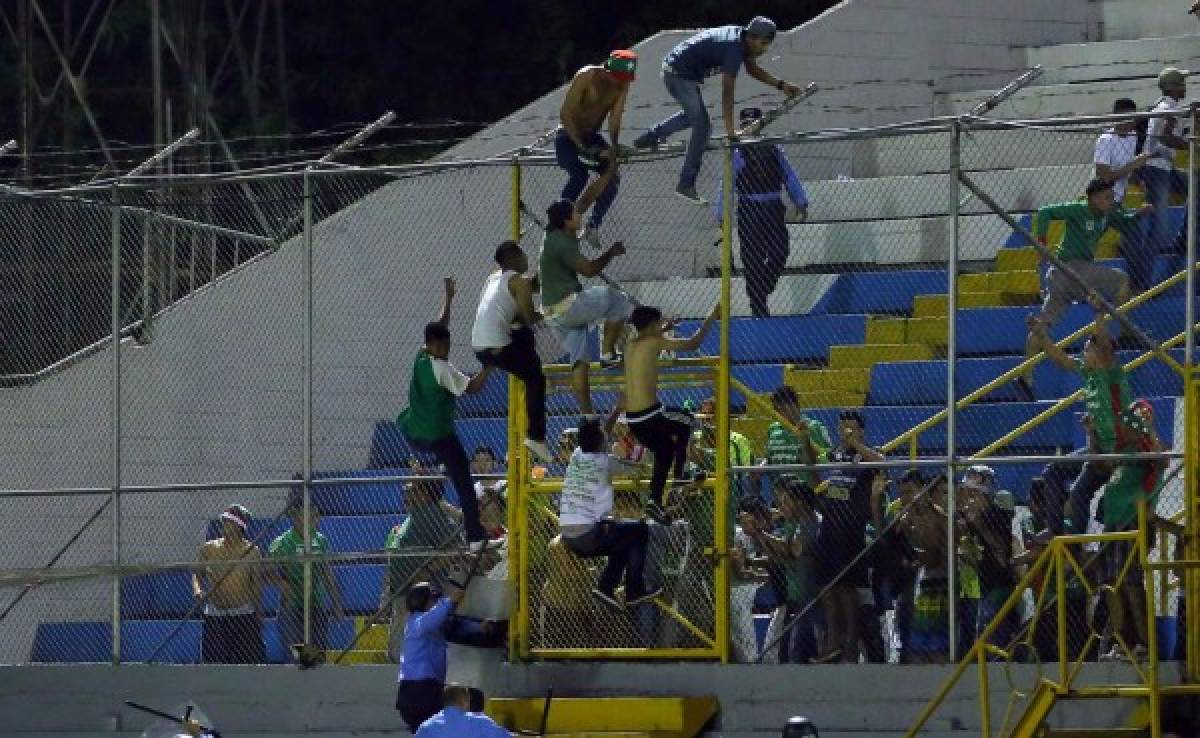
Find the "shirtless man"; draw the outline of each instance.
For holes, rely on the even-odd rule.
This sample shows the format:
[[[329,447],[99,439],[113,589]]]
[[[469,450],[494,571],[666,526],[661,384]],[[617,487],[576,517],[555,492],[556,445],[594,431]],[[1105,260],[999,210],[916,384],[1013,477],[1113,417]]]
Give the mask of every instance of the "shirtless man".
[[[718,303],[693,336],[687,339],[669,338],[663,334],[666,327],[661,311],[656,307],[642,306],[635,308],[629,320],[637,330],[637,338],[628,345],[625,357],[625,371],[626,421],[635,438],[654,454],[650,496],[646,508],[647,515],[661,524],[668,524],[666,486],[668,470],[672,470],[676,481],[681,478],[687,457],[688,445],[694,429],[691,414],[683,411],[665,409],[657,396],[658,362],[661,351],[687,352],[697,350],[721,312]]]
[[[257,567],[262,558],[261,550],[245,538],[251,515],[245,507],[234,503],[219,515],[223,537],[203,543],[199,552],[199,562],[214,562],[193,573],[193,592],[196,599],[204,602],[202,638],[202,661],[206,663],[264,663],[264,648],[261,634],[263,613],[262,602],[262,580]]]
[[[560,110],[561,124],[555,134],[555,154],[558,165],[568,173],[568,179],[560,198],[580,203],[595,201],[596,205],[589,218],[583,234],[584,240],[595,249],[601,249],[598,231],[618,192],[619,180],[616,174],[618,141],[628,89],[636,74],[637,54],[630,50],[617,50],[612,52],[603,65],[588,65],[579,70],[571,82]],[[607,116],[611,141],[606,141],[598,131]],[[603,175],[588,185],[589,171]]]

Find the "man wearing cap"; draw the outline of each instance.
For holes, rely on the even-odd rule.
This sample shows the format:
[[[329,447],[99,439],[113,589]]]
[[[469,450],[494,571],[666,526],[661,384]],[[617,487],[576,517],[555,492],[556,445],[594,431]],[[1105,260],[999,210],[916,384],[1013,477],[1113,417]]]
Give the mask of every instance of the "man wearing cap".
[[[710,131],[710,121],[701,92],[701,86],[706,78],[720,72],[722,76],[722,114],[727,136],[732,138],[736,132],[734,121],[734,101],[737,75],[743,66],[752,77],[783,92],[790,98],[800,93],[799,88],[764,71],[755,60],[766,52],[776,33],[776,26],[770,19],[758,16],[745,26],[732,25],[708,29],[694,35],[674,47],[663,60],[662,75],[667,91],[682,107],[681,111],[653,126],[634,142],[635,147],[645,148],[657,145],[676,132],[689,128],[691,132],[676,194],[692,203],[705,204],[695,189]]]
[[[1128,120],[1117,124],[1100,135],[1095,144],[1093,161],[1095,169],[1095,176],[1113,182],[1114,199],[1117,204],[1123,203],[1128,182],[1131,177],[1136,177],[1151,157],[1150,153],[1137,151],[1139,139],[1135,120]],[[1122,235],[1120,253],[1126,259],[1132,291],[1138,294],[1149,286],[1154,259],[1154,255],[1142,242],[1140,229],[1128,229]],[[1137,107],[1132,99],[1120,98],[1114,102],[1112,112],[1116,114],[1136,112]]]
[[[1086,202],[1072,202],[1046,206],[1039,209],[1035,218],[1034,235],[1043,246],[1047,245],[1047,233],[1052,221],[1063,221],[1065,226],[1063,239],[1054,252],[1058,260],[1062,262],[1083,281],[1081,286],[1055,266],[1050,267],[1045,276],[1045,297],[1040,315],[1031,316],[1031,329],[1026,342],[1026,357],[1038,353],[1037,328],[1044,330],[1054,326],[1072,303],[1088,300],[1092,294],[1098,292],[1115,305],[1123,304],[1130,296],[1129,280],[1125,272],[1094,263],[1096,246],[1104,232],[1113,227],[1123,231],[1136,227],[1137,218],[1155,208],[1148,204],[1133,212],[1125,211],[1115,200],[1112,181],[1098,177],[1091,180],[1086,187]],[[1032,368],[1028,373],[1017,380],[1023,391],[1032,399]]]
[[[737,196],[737,225],[743,271],[752,312],[755,317],[769,317],[767,299],[774,290],[785,267],[790,253],[786,209],[780,192],[785,188],[797,212],[796,219],[803,222],[807,216],[808,198],[803,186],[787,159],[782,147],[768,143],[749,143],[735,147],[732,161],[735,192]],[[744,127],[762,118],[762,109],[749,106],[740,111],[740,121]],[[719,227],[723,216],[723,187],[718,193],[715,210]]]
[[[1153,117],[1148,122],[1145,151],[1151,158],[1138,174],[1145,187],[1146,201],[1155,207],[1156,211],[1149,224],[1146,245],[1154,253],[1173,251],[1183,253],[1187,229],[1186,215],[1183,227],[1178,234],[1170,233],[1170,199],[1173,194],[1185,194],[1187,190],[1187,178],[1173,167],[1175,151],[1187,150],[1188,142],[1178,116]],[[1158,85],[1162,95],[1152,109],[1153,113],[1183,112],[1188,71],[1168,66],[1158,75]]]
[[[637,56],[631,49],[613,50],[603,65],[588,65],[578,71],[569,86],[560,110],[561,124],[555,135],[555,154],[558,165],[568,173],[568,179],[560,195],[563,200],[596,202],[584,230],[583,239],[597,250],[601,249],[598,231],[617,194],[619,183],[616,154],[623,113],[630,84],[636,76]],[[607,116],[611,141],[606,141],[598,131]],[[588,186],[589,172],[596,172],[602,175]],[[580,200],[586,186],[586,197]]]
[[[193,593],[197,600],[203,602],[202,659],[203,663],[261,663],[265,662],[262,635],[262,574],[257,565],[262,561],[262,551],[245,538],[251,515],[243,505],[232,504],[222,512],[219,519],[221,537],[205,542],[200,548],[198,561],[209,563],[192,574]]]

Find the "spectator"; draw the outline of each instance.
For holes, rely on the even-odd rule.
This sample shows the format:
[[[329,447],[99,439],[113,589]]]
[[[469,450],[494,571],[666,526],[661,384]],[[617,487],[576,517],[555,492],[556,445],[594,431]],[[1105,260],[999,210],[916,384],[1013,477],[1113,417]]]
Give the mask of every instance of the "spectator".
[[[590,391],[588,339],[592,322],[603,321],[600,361],[602,366],[610,366],[619,362],[616,345],[634,306],[626,294],[609,285],[592,286],[585,289],[580,282],[579,277],[591,278],[600,275],[613,259],[626,253],[623,242],[618,241],[596,259],[585,259],[580,253],[577,233],[580,227],[581,213],[570,200],[558,200],[547,209],[548,222],[539,259],[542,307],[548,324],[558,332],[568,355],[568,362],[572,367],[571,382],[583,415],[593,414]]]
[[[540,460],[547,463],[552,456],[546,444],[546,422],[545,403],[546,381],[537,349],[533,327],[541,318],[533,306],[534,278],[523,276],[529,269],[528,259],[517,242],[508,240],[498,246],[493,257],[500,267],[487,276],[480,298],[472,331],[471,344],[477,360],[484,366],[495,366],[521,380],[525,387],[527,434],[523,444]]]
[[[770,465],[790,465],[824,463],[826,459],[832,444],[824,425],[801,412],[799,399],[794,389],[783,384],[773,392],[771,399],[773,408],[787,423],[776,421],[769,426],[766,445],[766,463]],[[800,479],[814,489],[820,481],[820,476],[814,471],[788,472],[783,476]],[[787,424],[797,429],[794,434]]]
[[[1180,115],[1166,115],[1149,119],[1144,151],[1151,156],[1147,164],[1138,174],[1145,187],[1146,201],[1155,209],[1147,233],[1147,244],[1151,254],[1169,251],[1184,253],[1186,246],[1187,223],[1185,219],[1183,228],[1177,234],[1169,233],[1171,195],[1186,194],[1188,188],[1186,176],[1174,168],[1175,152],[1188,149],[1187,131],[1182,127]],[[1152,108],[1152,113],[1185,113],[1186,79],[1189,71],[1167,66],[1158,75],[1158,85],[1162,95]]]
[[[738,131],[734,126],[734,99],[737,75],[743,66],[752,77],[785,92],[789,98],[799,94],[799,88],[766,72],[755,61],[766,52],[776,33],[776,25],[769,19],[759,15],[744,27],[731,25],[704,30],[679,43],[668,53],[663,62],[663,80],[668,92],[681,106],[682,110],[669,118],[656,124],[634,142],[635,147],[644,148],[657,145],[674,133],[691,127],[684,164],[675,193],[684,199],[697,204],[705,204],[695,188],[710,130],[710,121],[701,93],[701,86],[705,78],[720,71],[722,75],[722,111],[727,136],[734,137]]]
[[[1088,532],[1089,512],[1093,498],[1112,475],[1111,465],[1102,461],[1089,461],[1082,464],[1066,460],[1048,464],[1043,472],[1047,495],[1046,501],[1056,513],[1046,521],[1046,527],[1054,534]],[[1086,442],[1084,448],[1067,455],[1067,460],[1076,455],[1101,453],[1091,414],[1083,413],[1078,417],[1085,433]]]
[[[265,661],[262,633],[262,574],[258,566],[262,559],[261,550],[246,538],[250,512],[240,504],[232,504],[220,514],[221,537],[204,543],[200,548],[198,561],[212,563],[192,573],[193,592],[197,600],[204,602],[201,657],[203,663],[261,663]]]
[[[708,474],[716,472],[716,434],[715,421],[710,417],[700,419],[700,428],[692,434],[692,443],[689,449],[689,458]],[[730,429],[728,433],[728,465],[733,466],[750,466],[754,464],[754,453],[752,441],[740,432]],[[730,473],[732,492],[730,503],[735,508],[740,501],[751,495],[751,481],[746,473]]]
[[[441,700],[444,707],[438,712],[423,722],[415,733],[415,738],[508,738],[511,734],[485,714],[471,711],[471,690],[461,685],[449,684],[443,690]]]
[[[504,473],[504,467],[500,463],[491,448],[486,446],[480,446],[475,449],[472,459],[472,474],[476,479],[475,490],[478,502],[481,522],[489,538],[503,538],[506,534],[507,519],[505,498],[507,483],[506,479],[480,479],[484,476],[493,476]]]
[[[345,617],[341,593],[328,562],[314,561],[311,566],[310,637],[306,642],[304,635],[304,564],[296,558],[304,553],[304,507],[300,504],[292,504],[287,511],[293,527],[274,539],[269,548],[270,557],[281,562],[278,577],[281,588],[281,599],[278,621],[283,643],[287,648],[303,643],[324,650],[329,648],[328,623],[330,614],[339,621]],[[309,506],[309,546],[312,556],[327,556],[331,548],[327,539],[318,529],[319,515],[317,508]],[[326,596],[330,600],[331,612],[325,609]]]
[[[795,221],[802,222],[807,219],[808,197],[782,147],[776,144],[756,142],[740,144],[734,148],[732,161],[736,204],[736,221],[743,272],[752,313],[756,317],[769,317],[768,300],[786,266],[790,252],[790,238],[787,227],[787,211],[780,192],[785,188],[796,210]],[[740,111],[740,121],[743,127],[762,119],[763,111],[755,106]],[[723,217],[723,188],[718,194],[715,211],[719,228]]]
[[[990,467],[979,465],[969,468],[963,477],[962,486],[974,493],[968,497],[975,503],[966,507],[966,526],[979,543],[981,548],[978,566],[981,593],[976,631],[980,636],[996,617],[1011,595],[1017,582],[1012,565],[1014,553],[1020,544],[1014,544],[1013,523],[1015,508],[1011,493],[996,489],[994,472]],[[1007,650],[1015,636],[1020,619],[1019,613],[1014,609],[993,633],[989,643]]]
[[[735,663],[751,663],[757,658],[757,648],[753,617],[755,594],[759,586],[768,580],[767,573],[758,565],[766,563],[754,556],[755,543],[744,526],[738,526],[735,535],[734,545],[730,550],[731,559],[730,628],[731,648]],[[753,516],[755,523],[761,527],[767,521],[768,512],[762,500],[748,500],[743,506],[744,513]]]
[[[913,611],[918,566],[915,554],[896,521],[914,502],[916,497],[925,486],[925,481],[918,469],[910,469],[898,480],[899,497],[887,505],[878,529],[882,531],[876,572],[880,575],[880,582],[876,589],[876,599],[882,609],[895,609],[894,627],[899,641],[899,662],[906,663]]]
[[[608,444],[606,431],[610,431],[623,404],[619,401],[604,426],[596,417],[582,418],[579,425],[579,448],[574,451],[567,469],[561,497],[559,519],[563,544],[573,553],[584,558],[606,556],[607,562],[592,593],[602,604],[618,609],[648,601],[659,595],[662,589],[648,590],[643,580],[648,531],[645,521],[616,520],[612,518],[614,496],[611,476],[620,469],[622,463],[606,451]],[[615,591],[623,573],[625,584],[625,604],[617,599]]]
[[[456,400],[461,395],[478,393],[484,386],[491,368],[486,363],[475,377],[468,378],[448,361],[452,338],[448,326],[455,285],[453,278],[447,276],[444,280],[445,294],[441,313],[437,320],[426,325],[424,333],[425,346],[418,352],[414,362],[408,395],[409,406],[399,415],[398,424],[411,443],[419,449],[432,453],[444,467],[456,490],[462,510],[468,547],[474,554],[498,545],[499,541],[488,541],[480,524],[474,484],[465,450],[455,431]]]
[[[1149,153],[1138,153],[1138,135],[1136,122],[1132,121],[1117,124],[1103,133],[1096,141],[1094,153],[1095,177],[1112,183],[1115,202],[1119,205],[1124,202],[1127,185],[1131,174],[1136,176],[1151,157]],[[1149,286],[1153,264],[1154,251],[1143,246],[1140,229],[1130,228],[1122,232],[1121,253],[1128,265],[1131,291],[1138,294]],[[1137,107],[1132,99],[1122,98],[1115,101],[1112,112],[1116,114],[1137,112]]]
[[[871,517],[870,506],[873,482],[879,470],[842,468],[832,472],[827,480],[821,505],[822,519],[817,543],[818,571],[818,585],[827,589],[822,601],[827,633],[825,649],[816,661],[825,663],[841,660],[854,663],[858,661],[860,603],[858,589],[868,587],[865,564],[859,559],[865,547],[865,528]],[[850,463],[881,461],[884,457],[865,443],[865,419],[859,411],[843,411],[839,417],[840,444],[829,452],[829,462]]]
[[[950,599],[948,585],[946,540],[948,523],[945,506],[947,487],[946,477],[942,475],[927,486],[927,492],[918,496],[900,516],[897,523],[916,555],[920,565],[908,651],[908,663],[947,663],[949,656],[949,613]]]
[[[412,586],[405,595],[407,610],[410,614],[405,627],[403,648],[399,666],[396,708],[414,734],[423,723],[442,709],[442,697],[447,671],[447,643],[445,630],[455,609],[464,597],[464,590],[456,589],[446,596],[429,582],[421,582]]]
[[[741,517],[742,530],[759,546],[770,562],[782,570],[784,581],[784,603],[772,617],[783,621],[768,628],[768,633],[783,633],[777,649],[779,663],[807,663],[817,658],[819,651],[816,638],[817,610],[814,601],[819,591],[817,580],[818,530],[819,524],[815,509],[816,497],[811,488],[796,479],[779,479],[775,486],[781,521],[777,534],[766,533],[758,516],[744,513]]]
[[[1123,272],[1094,263],[1095,247],[1103,233],[1111,226],[1123,231],[1134,226],[1137,217],[1154,209],[1148,204],[1131,215],[1114,203],[1113,182],[1097,178],[1089,182],[1086,189],[1087,201],[1046,206],[1037,211],[1035,233],[1039,243],[1046,244],[1046,234],[1052,221],[1060,220],[1065,222],[1065,234],[1055,253],[1058,260],[1062,262],[1083,281],[1079,284],[1052,265],[1046,275],[1045,298],[1040,315],[1035,316],[1036,323],[1044,329],[1054,326],[1071,303],[1086,300],[1092,292],[1098,292],[1115,305],[1123,304],[1129,297],[1128,278]],[[1023,391],[1032,399],[1032,370],[1018,380]],[[1026,345],[1026,357],[1036,353],[1036,331],[1031,329]]]
[[[435,482],[419,481],[407,484],[405,498],[407,517],[389,532],[384,549],[390,554],[380,598],[381,611],[391,613],[389,624],[389,654],[394,662],[399,659],[408,612],[405,608],[405,597],[399,596],[420,578],[435,578],[444,573],[444,560],[436,556],[426,557],[412,553],[414,549],[444,549],[462,542],[460,526],[461,512],[442,498],[441,484]]]

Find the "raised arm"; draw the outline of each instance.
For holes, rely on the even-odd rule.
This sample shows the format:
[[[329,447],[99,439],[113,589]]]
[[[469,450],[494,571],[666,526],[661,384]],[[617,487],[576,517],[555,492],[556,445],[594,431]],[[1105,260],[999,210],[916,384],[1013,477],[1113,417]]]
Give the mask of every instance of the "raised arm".
[[[784,173],[784,181],[789,197],[798,209],[807,210],[809,202],[806,192],[794,169],[788,160],[781,146],[776,146],[776,154]]]
[[[454,277],[450,276],[443,277],[444,293],[443,302],[441,312],[435,322],[448,327],[453,298],[455,293],[456,285]]]
[[[1095,319],[1092,332],[1092,336],[1098,350],[1106,357],[1111,357],[1114,349],[1110,334],[1107,326],[1108,318],[1104,306],[1095,296],[1090,296],[1089,302],[1095,314]]]
[[[612,244],[608,250],[595,259],[590,260],[585,258],[580,254],[576,252],[568,265],[579,275],[590,278],[597,276],[618,256],[625,254],[626,250],[622,241],[617,241]]]
[[[725,127],[726,136],[733,137],[736,133],[737,129],[734,122],[734,108],[736,84],[736,76],[727,72],[722,74],[722,114]]]
[[[693,351],[698,349],[709,331],[720,315],[720,305],[718,302],[713,308],[700,327],[689,339],[663,339],[663,347],[668,350],[679,351]]]
[[[613,157],[612,165],[617,165],[616,154],[618,149],[619,137],[622,125],[624,111],[628,94],[629,86],[626,84],[618,95],[611,108],[608,116],[611,150]]]
[[[1069,371],[1074,370],[1075,365],[1072,359],[1063,349],[1058,346],[1048,334],[1046,324],[1036,316],[1030,316],[1028,323],[1031,332],[1036,341],[1035,346],[1045,352],[1048,358],[1059,367]]]
[[[477,394],[483,389],[492,370],[492,365],[483,365],[478,373],[472,377],[466,385],[465,394]]]

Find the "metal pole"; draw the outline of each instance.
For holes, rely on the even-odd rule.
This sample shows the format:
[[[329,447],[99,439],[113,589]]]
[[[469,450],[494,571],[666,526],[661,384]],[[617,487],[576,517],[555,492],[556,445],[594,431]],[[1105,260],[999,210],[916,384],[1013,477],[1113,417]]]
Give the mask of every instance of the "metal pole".
[[[318,160],[317,164],[329,163],[340,154],[344,153],[357,146],[363,141],[383,127],[389,124],[395,119],[396,115],[393,111],[388,111],[375,121],[368,125],[352,136],[344,141]]]
[[[1185,367],[1190,375],[1191,368],[1194,364],[1195,336],[1191,327],[1195,325],[1196,265],[1196,220],[1198,213],[1196,196],[1198,181],[1196,166],[1200,165],[1200,148],[1197,144],[1197,125],[1200,120],[1200,104],[1193,103],[1191,109],[1191,134],[1189,138],[1189,164],[1187,206],[1186,263],[1187,272],[1185,280],[1187,297],[1185,304],[1185,324],[1188,328],[1185,338]]]
[[[311,554],[311,498],[313,463],[313,269],[313,229],[312,184],[310,172],[306,170],[303,176],[303,239],[304,247],[302,284],[304,311],[303,343],[304,347],[303,394],[303,457],[302,461],[303,489],[303,552],[306,557]],[[303,640],[306,646],[311,642],[312,564],[307,557],[303,566]]]
[[[969,116],[981,116],[989,112],[1043,75],[1043,67],[1039,64],[1031,68],[1010,82],[1004,87],[997,91],[970,111]]]
[[[728,511],[730,490],[729,460],[730,351],[733,214],[733,147],[726,147],[723,152],[724,169],[721,256],[719,363],[717,375],[716,462],[716,484],[714,497],[715,541],[717,568],[715,574],[715,637],[720,663],[728,663],[730,658],[730,638],[729,615],[730,595],[728,541],[731,535]]]
[[[121,510],[120,506],[122,413],[121,408],[121,313],[120,296],[121,274],[121,239],[120,226],[121,210],[118,205],[119,191],[114,185],[112,196],[114,206],[111,210],[111,328],[112,406],[110,456],[112,478],[111,509],[112,520],[111,541],[113,566],[119,571],[121,564]],[[111,660],[113,665],[119,664],[121,643],[120,633],[121,617],[120,574],[114,574],[112,582],[112,645]]]
[[[950,195],[949,200],[952,231],[951,247],[948,262],[947,337],[947,415],[946,419],[947,443],[947,557],[948,641],[951,660],[957,660],[957,604],[958,600],[956,556],[957,548],[957,531],[955,523],[956,499],[955,475],[956,439],[956,371],[957,277],[959,266],[960,220],[959,179],[961,172],[961,130],[959,121],[953,121],[951,128],[950,157]]]
[[[1189,186],[1187,198],[1186,284],[1185,317],[1185,434],[1184,495],[1186,507],[1185,525],[1189,535],[1185,550],[1189,559],[1200,559],[1200,505],[1200,474],[1196,466],[1200,461],[1196,447],[1200,419],[1197,415],[1197,383],[1195,373],[1195,320],[1197,237],[1196,232],[1198,179],[1196,167],[1200,162],[1200,147],[1197,143],[1200,109],[1194,102],[1191,109],[1191,127],[1189,139]],[[1190,681],[1200,681],[1200,609],[1194,603],[1188,610],[1185,625],[1187,661],[1187,675]],[[1184,575],[1185,600],[1191,603],[1200,602],[1200,572],[1189,570]]]
[[[155,167],[166,158],[171,156],[179,149],[188,144],[199,136],[200,132],[198,128],[192,128],[178,139],[169,144],[122,176],[121,179],[128,179],[140,176]]]

